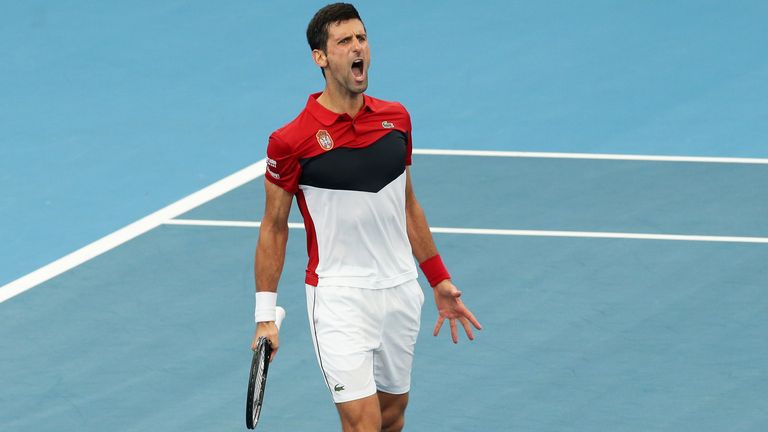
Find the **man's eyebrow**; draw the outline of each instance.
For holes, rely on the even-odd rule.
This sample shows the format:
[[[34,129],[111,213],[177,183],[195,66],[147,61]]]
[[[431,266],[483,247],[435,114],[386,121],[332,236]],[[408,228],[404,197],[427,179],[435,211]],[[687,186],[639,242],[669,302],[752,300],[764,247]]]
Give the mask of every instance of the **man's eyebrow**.
[[[362,33],[354,33],[351,35],[347,34],[349,35],[340,36],[340,37],[336,39],[336,42],[340,42],[346,39],[349,39],[353,37],[358,37],[360,36],[367,37],[367,34],[364,32],[360,32]]]

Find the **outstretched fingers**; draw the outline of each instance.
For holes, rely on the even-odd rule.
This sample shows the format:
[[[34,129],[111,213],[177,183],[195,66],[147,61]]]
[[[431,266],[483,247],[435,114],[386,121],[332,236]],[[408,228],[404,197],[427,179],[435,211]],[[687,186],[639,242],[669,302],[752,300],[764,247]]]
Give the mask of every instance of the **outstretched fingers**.
[[[442,326],[445,319],[443,316],[439,316],[436,322],[436,324],[433,333],[434,336],[438,336],[440,330]]]
[[[460,322],[469,340],[474,340],[473,326],[478,330],[482,330],[482,326],[474,315],[463,303],[460,298],[461,292],[451,285],[438,292],[439,291],[435,290],[435,299],[438,310],[438,316],[433,333],[434,336],[438,336],[440,330],[445,320],[449,321],[452,342],[457,344],[459,340],[457,319]]]
[[[472,330],[470,326],[467,318],[460,318],[460,321],[466,333],[469,340],[474,340],[474,336]]]
[[[470,310],[463,305],[463,302],[458,309],[457,307],[457,311],[472,323],[478,330],[482,330],[482,326]]]
[[[455,318],[448,318],[451,334],[451,338],[454,343],[458,343],[459,339],[458,334],[458,327],[456,321],[458,320]],[[458,318],[469,340],[474,340],[474,335],[468,319],[463,317]],[[433,333],[434,336],[438,336],[441,328],[446,318],[442,316],[439,316],[435,325]]]

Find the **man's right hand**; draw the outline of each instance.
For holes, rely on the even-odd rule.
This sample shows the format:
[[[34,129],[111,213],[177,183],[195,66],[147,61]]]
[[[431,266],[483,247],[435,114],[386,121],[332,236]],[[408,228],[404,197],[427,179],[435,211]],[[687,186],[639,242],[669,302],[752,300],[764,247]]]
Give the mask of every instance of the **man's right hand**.
[[[279,347],[279,330],[274,321],[266,321],[257,323],[256,331],[253,339],[251,349],[255,350],[257,346],[257,343],[260,337],[266,337],[271,344],[272,352],[269,360],[272,361],[276,355]]]

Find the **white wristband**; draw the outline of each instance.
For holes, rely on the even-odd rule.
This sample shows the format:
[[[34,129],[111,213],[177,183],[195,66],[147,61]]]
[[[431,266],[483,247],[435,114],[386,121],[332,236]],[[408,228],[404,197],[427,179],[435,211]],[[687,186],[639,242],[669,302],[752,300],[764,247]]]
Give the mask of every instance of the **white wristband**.
[[[256,292],[255,297],[255,311],[254,315],[256,323],[268,321],[275,321],[276,317],[276,306],[277,292]]]

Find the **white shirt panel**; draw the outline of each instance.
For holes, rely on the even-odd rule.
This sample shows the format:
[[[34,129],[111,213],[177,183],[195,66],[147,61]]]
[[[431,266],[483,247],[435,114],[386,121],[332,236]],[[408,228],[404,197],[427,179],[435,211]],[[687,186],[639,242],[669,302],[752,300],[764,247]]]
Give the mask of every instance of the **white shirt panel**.
[[[400,175],[377,193],[329,189],[300,185],[315,228],[318,251],[318,265],[315,271],[319,279],[318,286],[344,286],[375,289],[388,288],[417,278],[417,272],[407,236],[405,206],[406,172]]]

